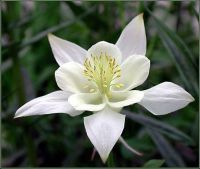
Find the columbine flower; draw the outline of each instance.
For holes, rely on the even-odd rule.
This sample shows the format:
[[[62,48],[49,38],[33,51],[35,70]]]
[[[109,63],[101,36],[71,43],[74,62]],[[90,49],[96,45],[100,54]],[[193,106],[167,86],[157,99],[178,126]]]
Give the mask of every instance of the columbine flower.
[[[110,152],[117,141],[120,137],[124,128],[125,119],[125,115],[120,114],[120,110],[125,106],[131,105],[137,102],[155,115],[163,115],[175,111],[184,107],[195,99],[181,87],[171,82],[164,82],[145,91],[131,90],[143,83],[148,76],[150,67],[150,60],[145,56],[146,50],[146,38],[143,20],[143,13],[133,19],[125,28],[121,34],[115,45],[104,41],[99,42],[94,45],[87,51],[79,46],[68,41],[63,40],[53,35],[49,34],[48,38],[55,58],[60,66],[55,73],[56,82],[61,90],[49,94],[35,99],[27,103],[17,110],[15,117],[20,117],[24,116],[50,114],[55,113],[66,113],[72,116],[79,115],[85,111],[92,111],[94,114],[84,117],[84,124],[88,137],[100,155],[101,159],[105,162]]]

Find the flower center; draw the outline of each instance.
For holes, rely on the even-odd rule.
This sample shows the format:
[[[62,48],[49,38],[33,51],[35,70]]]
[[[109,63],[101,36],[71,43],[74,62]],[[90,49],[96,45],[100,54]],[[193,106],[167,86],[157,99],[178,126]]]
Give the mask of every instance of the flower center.
[[[120,88],[124,85],[120,83],[114,83],[114,80],[120,77],[121,75],[121,71],[120,67],[116,61],[116,60],[114,57],[110,56],[105,53],[101,53],[100,56],[95,56],[91,55],[91,57],[87,58],[86,59],[84,63],[84,75],[87,79],[95,84],[101,93],[106,94],[108,97],[109,95],[111,86],[116,86],[114,87]],[[93,89],[90,89],[90,92],[94,92],[97,90]]]

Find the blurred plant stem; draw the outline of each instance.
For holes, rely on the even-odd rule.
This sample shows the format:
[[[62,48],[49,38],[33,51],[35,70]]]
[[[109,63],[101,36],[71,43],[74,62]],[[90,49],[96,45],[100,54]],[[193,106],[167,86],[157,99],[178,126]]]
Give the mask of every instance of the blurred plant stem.
[[[18,102],[20,106],[24,104],[26,100],[25,92],[24,88],[23,79],[21,74],[20,65],[17,53],[19,52],[15,49],[17,48],[11,48],[13,49],[9,51],[11,51],[10,56],[12,56],[13,68],[13,80],[16,85],[18,90],[15,92],[17,92]]]
[[[115,167],[115,161],[114,163],[113,153],[111,152],[107,161],[107,166],[110,167]]]
[[[13,80],[16,85],[18,90],[15,92],[17,92],[18,102],[19,100],[18,105],[22,106],[26,101],[26,94],[24,88],[25,90],[24,82],[20,66],[20,60],[19,62],[18,52],[16,48],[12,48],[11,53],[10,51],[10,56],[12,56],[13,68]],[[34,143],[32,139],[31,138],[30,132],[27,129],[26,135],[24,135],[24,139],[23,137],[25,143],[28,157],[28,159],[30,166],[36,166],[36,155]]]
[[[147,52],[146,56],[149,57],[149,58],[153,56],[153,53],[155,48],[158,41],[158,36],[153,36],[151,40],[150,41]]]
[[[19,52],[19,47],[18,49],[19,44],[17,43],[16,45],[12,45],[12,46],[9,51],[8,56],[10,56],[13,63],[13,85],[16,85],[18,90],[17,89],[16,93],[18,100],[18,105],[21,106],[26,102],[26,96],[24,82],[23,76],[21,70],[20,62],[18,54]],[[29,128],[25,128],[24,126],[26,126],[24,124],[20,123],[23,128],[23,130],[26,130],[26,135],[24,135],[22,136],[25,143],[26,149],[27,151],[28,159],[30,166],[36,166],[36,154],[33,140],[31,138],[30,132]],[[11,30],[10,29],[10,34],[9,39],[10,43],[14,42],[16,38],[18,38],[22,36],[23,32],[21,31],[17,33],[17,37],[14,35],[16,34],[15,29]],[[8,31],[8,25],[10,22],[11,21],[20,18],[20,12],[18,12],[18,15],[14,15],[11,12],[7,19],[8,19],[5,26],[4,24],[6,30]],[[8,6],[9,11],[15,10],[13,11],[19,11],[21,7],[21,5],[20,3],[16,3],[14,4],[8,3],[7,8]],[[28,123],[24,123],[27,124],[28,126]]]

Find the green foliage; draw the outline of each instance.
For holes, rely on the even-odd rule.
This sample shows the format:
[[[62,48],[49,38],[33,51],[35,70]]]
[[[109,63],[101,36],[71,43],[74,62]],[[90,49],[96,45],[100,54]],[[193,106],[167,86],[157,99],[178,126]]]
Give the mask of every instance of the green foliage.
[[[158,168],[162,166],[165,161],[166,160],[149,160],[149,161],[145,163],[143,167],[146,168]]]
[[[125,25],[136,15],[143,11],[148,45],[147,56],[151,61],[151,68],[149,76],[146,82],[138,88],[143,90],[165,81],[171,81],[185,87],[197,100],[185,108],[167,116],[155,117],[143,110],[140,106],[134,105],[124,111],[127,116],[125,128],[122,135],[130,146],[143,153],[142,157],[132,154],[121,144],[116,144],[106,165],[117,167],[149,167],[154,168],[164,166],[183,166],[194,167],[198,166],[198,139],[199,135],[198,126],[198,64],[199,60],[198,31],[198,14],[196,10],[197,2],[163,2],[159,1],[145,2],[141,1],[113,2],[102,1],[98,2],[59,1],[55,2],[35,1],[5,1],[0,3],[2,8],[2,62],[1,66],[2,84],[2,132],[1,136],[2,150],[2,167],[26,167],[30,166],[51,167],[104,167],[97,153],[91,162],[93,147],[86,135],[82,117],[89,115],[88,111],[80,116],[72,118],[65,114],[60,114],[13,119],[16,110],[27,101],[59,89],[55,83],[54,73],[58,66],[53,56],[47,37],[50,32],[62,38],[73,42],[87,49],[97,42],[103,40],[115,43]]]

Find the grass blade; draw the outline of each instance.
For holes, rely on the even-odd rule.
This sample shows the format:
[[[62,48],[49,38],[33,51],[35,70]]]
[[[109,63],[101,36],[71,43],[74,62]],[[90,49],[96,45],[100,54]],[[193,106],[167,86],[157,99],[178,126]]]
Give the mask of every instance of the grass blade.
[[[180,156],[175,150],[162,135],[154,130],[154,128],[147,128],[147,130],[152,139],[156,145],[161,154],[164,158],[166,160],[166,164],[171,167],[184,167],[185,165],[184,161],[182,159]]]
[[[128,118],[137,122],[147,127],[151,127],[155,128],[155,130],[167,135],[168,136],[176,140],[182,141],[190,145],[194,145],[194,141],[188,136],[184,133],[177,129],[169,125],[154,119],[143,115],[130,112],[126,110],[123,110],[123,112]]]

